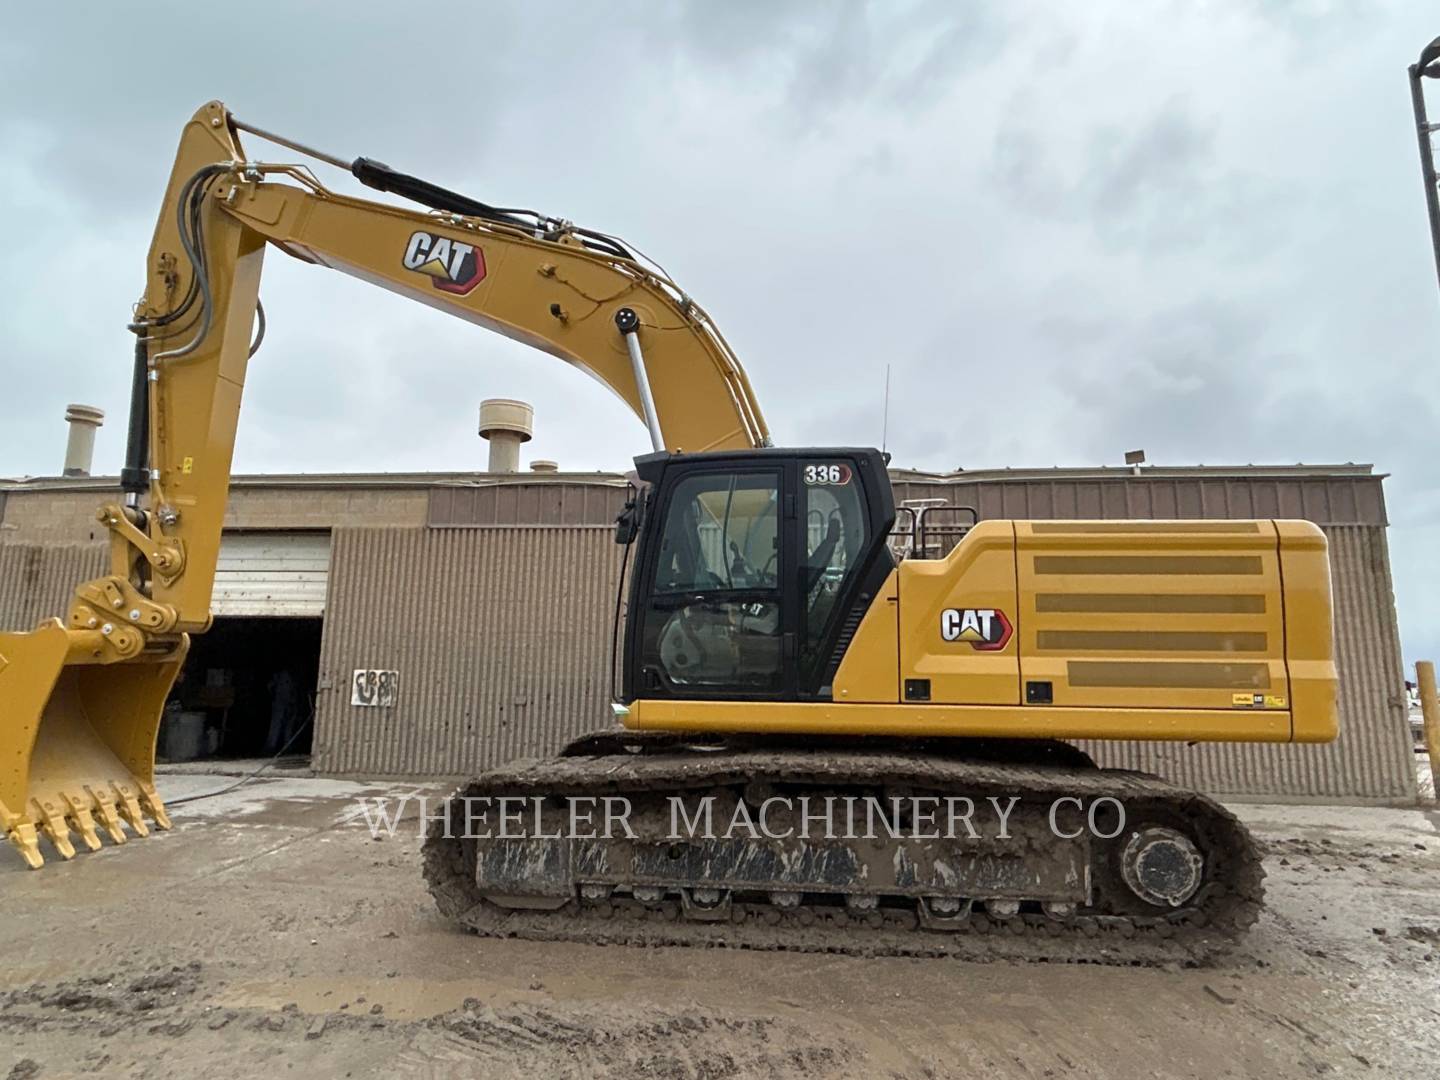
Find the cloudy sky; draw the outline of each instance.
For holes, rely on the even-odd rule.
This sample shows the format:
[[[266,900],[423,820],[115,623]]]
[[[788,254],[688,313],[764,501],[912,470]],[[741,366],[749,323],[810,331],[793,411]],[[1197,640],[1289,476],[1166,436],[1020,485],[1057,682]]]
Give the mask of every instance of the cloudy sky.
[[[8,14],[0,49],[0,475],[54,474],[63,458],[63,405],[81,400],[107,409],[96,466],[118,469],[132,341],[123,326],[143,284],[143,259],[179,128],[197,105],[218,96],[240,116],[349,158],[365,154],[493,203],[527,206],[621,235],[655,257],[715,316],[746,365],[779,443],[878,443],[886,364],[892,365],[890,447],[898,465],[926,468],[1116,464],[1136,446],[1155,464],[1367,462],[1386,472],[1396,584],[1407,658],[1440,657],[1440,388],[1440,317],[1404,70],[1440,26],[1433,2],[1362,0],[812,3],[398,4],[253,1],[245,5],[27,5]],[[468,469],[484,462],[474,414],[482,396],[519,396],[536,403],[538,437],[526,450],[571,468],[620,468],[646,445],[643,427],[601,388],[552,359],[344,277],[272,254],[263,286],[271,332],[250,370],[237,471]],[[356,192],[349,176],[320,167],[325,182]]]

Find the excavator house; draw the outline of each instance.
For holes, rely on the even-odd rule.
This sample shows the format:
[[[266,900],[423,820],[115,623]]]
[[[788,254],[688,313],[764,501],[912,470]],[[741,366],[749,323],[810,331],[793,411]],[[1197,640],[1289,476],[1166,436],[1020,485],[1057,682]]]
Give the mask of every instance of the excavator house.
[[[109,574],[78,586],[67,616],[0,639],[0,823],[19,856],[39,868],[46,846],[62,857],[171,825],[152,781],[157,725],[193,634],[206,631],[246,366],[266,333],[258,288],[267,247],[391,290],[549,353],[602,381],[644,421],[652,451],[636,458],[636,490],[616,526],[628,598],[618,614],[614,726],[570,743],[549,760],[518,762],[477,776],[451,798],[539,800],[525,836],[466,835],[433,820],[423,848],[424,873],[442,913],[480,934],[931,954],[986,934],[1037,935],[1082,953],[1100,936],[1162,943],[1228,940],[1253,922],[1264,899],[1258,853],[1240,822],[1209,798],[1141,773],[1101,769],[1070,740],[1137,739],[1326,742],[1338,733],[1326,539],[1301,521],[981,521],[945,553],[899,544],[885,455],[867,447],[775,448],[744,369],[704,310],[616,237],[527,211],[494,207],[362,158],[349,162],[251,126],[211,101],[186,124],[147,261],[145,294],[135,309],[132,397],[122,499],[97,510],[111,541]],[[959,798],[1012,805],[1007,836],[929,836],[905,827],[877,836],[670,836],[673,808],[724,817],[765,806],[867,800],[895,808]],[[354,199],[325,189],[305,164],[252,161],[241,148],[244,132],[333,166],[421,208]],[[626,799],[632,828],[608,837],[565,835],[566,802],[599,797]]]

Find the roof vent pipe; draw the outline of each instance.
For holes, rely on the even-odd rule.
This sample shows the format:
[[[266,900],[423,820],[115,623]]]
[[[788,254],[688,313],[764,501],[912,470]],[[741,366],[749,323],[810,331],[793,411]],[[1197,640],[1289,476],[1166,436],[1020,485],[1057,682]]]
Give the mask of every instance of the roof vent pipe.
[[[530,467],[532,473],[537,473],[552,474],[558,472],[558,464],[555,460],[541,459],[536,459],[531,462]]]
[[[530,440],[533,433],[533,407],[524,401],[498,398],[481,401],[479,415],[479,435],[490,443],[488,471],[494,473],[516,473],[519,469],[519,449],[521,444]]]
[[[105,412],[98,407],[72,403],[67,406],[65,417],[69,430],[63,469],[63,475],[69,477],[85,477],[90,475],[93,462],[95,432],[103,423]]]

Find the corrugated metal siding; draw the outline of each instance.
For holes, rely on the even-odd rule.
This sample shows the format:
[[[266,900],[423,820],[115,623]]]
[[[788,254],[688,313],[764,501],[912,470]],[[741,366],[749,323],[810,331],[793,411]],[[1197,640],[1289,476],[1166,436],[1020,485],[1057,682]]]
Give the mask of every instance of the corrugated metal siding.
[[[222,537],[211,604],[212,614],[219,616],[319,616],[324,613],[330,557],[330,534],[282,531],[224,533]]]
[[[515,527],[460,529],[341,529],[334,531],[329,608],[325,624],[314,750],[316,767],[325,772],[440,775],[467,773],[517,757],[553,752],[572,736],[610,725],[608,677],[613,606],[621,552],[602,528]],[[356,667],[399,671],[399,703],[393,710],[350,706],[347,686]]]
[[[106,573],[108,547],[103,544],[43,545],[9,544],[0,546],[0,631],[28,631],[45,618],[56,617],[64,618],[76,585]]]
[[[1098,479],[900,480],[894,484],[897,505],[908,499],[943,498],[954,504],[976,506],[982,518],[1072,519],[1077,518],[1301,518],[1321,524],[1387,524],[1380,476],[1296,477],[1275,476],[1155,477],[1141,476]],[[523,480],[488,484],[438,486],[431,490],[428,522],[431,526],[611,524],[623,503],[626,488],[609,483]]]
[[[1339,673],[1340,716],[1342,725],[1349,723],[1351,736],[1336,741],[1349,762],[1355,788],[1417,796],[1417,783],[1412,738],[1409,728],[1405,674],[1385,529],[1335,526],[1325,529],[1330,544]]]
[[[893,485],[897,505],[913,498],[943,498],[951,504],[976,506],[982,518],[1172,518],[1297,517],[1320,524],[1385,525],[1385,502],[1380,477],[1138,477],[1100,480],[902,480]],[[516,481],[473,485],[445,485],[431,489],[430,526],[609,526],[625,501],[624,486],[566,481]]]
[[[1136,477],[1088,480],[904,481],[894,484],[897,506],[910,499],[944,498],[953,504],[974,506],[982,518],[1056,519],[1169,518],[1284,518],[1309,520],[1319,524],[1387,525],[1380,477],[1146,477]]]
[[[450,485],[433,488],[430,495],[428,523],[433,527],[450,527],[512,525],[611,525],[625,502],[626,486],[609,483],[554,481],[520,481],[475,485]]]

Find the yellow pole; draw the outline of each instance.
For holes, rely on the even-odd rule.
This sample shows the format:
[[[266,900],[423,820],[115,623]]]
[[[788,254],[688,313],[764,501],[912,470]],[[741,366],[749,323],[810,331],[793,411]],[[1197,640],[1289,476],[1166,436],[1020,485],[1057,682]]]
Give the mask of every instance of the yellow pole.
[[[1437,695],[1435,664],[1429,661],[1420,661],[1416,663],[1417,680],[1424,724],[1424,735],[1431,768],[1432,779],[1438,798],[1440,798],[1440,699]]]

